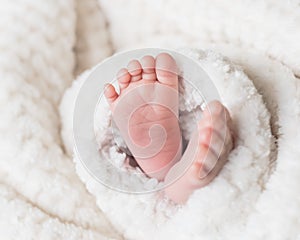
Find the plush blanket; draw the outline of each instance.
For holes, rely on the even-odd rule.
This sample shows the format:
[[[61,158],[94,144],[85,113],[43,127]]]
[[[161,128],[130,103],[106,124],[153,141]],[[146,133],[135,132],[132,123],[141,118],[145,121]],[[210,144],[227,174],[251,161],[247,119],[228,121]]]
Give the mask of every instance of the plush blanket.
[[[251,182],[258,187],[253,194],[245,194],[243,201],[235,201],[232,209],[240,209],[226,219],[226,211],[215,209],[211,216],[222,216],[222,222],[217,222],[215,217],[205,216],[198,208],[199,219],[192,218],[193,224],[182,225],[181,219],[188,219],[199,196],[205,199],[205,190],[192,196],[188,210],[173,218],[172,223],[157,231],[157,239],[165,239],[170,236],[185,239],[186,234],[173,236],[174,229],[182,233],[188,232],[196,239],[300,239],[300,196],[298,184],[300,180],[299,147],[300,100],[299,84],[300,26],[299,1],[191,1],[156,1],[132,0],[128,1],[90,0],[81,1],[27,0],[10,1],[4,0],[0,7],[1,18],[0,27],[0,73],[1,79],[0,160],[0,231],[2,239],[148,239],[153,231],[151,223],[143,223],[144,231],[137,221],[131,220],[131,226],[125,225],[126,215],[117,212],[102,201],[111,201],[118,204],[112,193],[104,196],[99,194],[101,187],[95,183],[80,165],[72,161],[72,101],[64,100],[59,108],[60,101],[66,89],[77,75],[107,57],[115,51],[140,47],[192,47],[203,49],[211,49],[228,57],[235,64],[240,65],[239,74],[246,74],[257,90],[256,95],[261,94],[266,109],[270,114],[269,126],[275,143],[275,147],[265,146],[269,164],[263,179],[248,174],[246,179],[239,175],[235,176],[235,194],[239,196],[251,186]],[[73,88],[66,92],[65,99],[76,97],[76,86],[81,84],[80,80],[73,82]],[[226,79],[226,69],[215,68],[221,78]],[[252,171],[257,170],[255,165],[239,167]],[[249,207],[243,208],[237,204],[249,202]],[[198,232],[188,231],[190,226],[199,228]],[[88,72],[80,76],[83,82]],[[225,192],[211,192],[219,196]],[[216,205],[210,204],[211,210]],[[264,142],[257,144],[263,146]]]

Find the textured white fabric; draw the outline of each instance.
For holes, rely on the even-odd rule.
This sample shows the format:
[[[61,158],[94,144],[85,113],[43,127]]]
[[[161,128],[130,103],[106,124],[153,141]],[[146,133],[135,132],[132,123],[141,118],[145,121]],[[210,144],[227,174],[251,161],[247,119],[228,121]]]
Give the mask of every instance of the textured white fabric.
[[[270,162],[273,143],[269,122],[269,115],[260,97],[254,87],[242,71],[234,67],[230,62],[223,60],[221,56],[210,52],[206,53],[199,51],[184,51],[199,61],[211,78],[219,91],[223,102],[228,108],[232,116],[237,136],[235,149],[229,157],[229,162],[215,181],[204,189],[197,191],[187,204],[178,210],[161,199],[157,193],[142,195],[126,194],[113,191],[100,184],[87,174],[82,173],[86,170],[81,165],[79,158],[75,156],[79,174],[89,189],[97,198],[97,203],[116,226],[130,239],[165,239],[169,237],[176,239],[196,239],[200,236],[204,237],[208,230],[212,239],[225,236],[230,228],[240,228],[247,220],[247,216],[252,210],[256,200],[265,184],[271,166]],[[104,148],[99,150],[103,156],[108,156],[113,161],[124,160],[124,154],[118,152],[108,127],[110,123],[109,111],[102,110],[98,120],[102,137],[99,147],[111,144],[111,149]],[[195,124],[192,119],[186,119],[182,126],[185,132],[193,131]],[[186,88],[183,100],[196,103],[192,89]],[[188,107],[194,112],[198,111],[195,104],[182,107],[183,113],[187,111]],[[151,182],[146,178],[141,178],[147,191]],[[113,179],[118,178],[109,172],[107,174]],[[208,217],[211,224],[206,223]],[[105,157],[102,161],[109,161]],[[128,172],[128,179],[132,173]],[[222,194],[222,198],[217,197]],[[193,218],[193,222],[188,221]]]
[[[277,138],[277,149],[278,153],[274,163],[275,167],[273,172],[255,206],[255,209],[249,217],[245,234],[241,233],[241,238],[246,239],[300,239],[299,222],[300,209],[299,188],[296,187],[300,180],[300,166],[299,161],[300,151],[298,146],[300,135],[299,129],[300,117],[300,107],[299,103],[300,99],[300,80],[296,78],[291,70],[274,60],[270,60],[258,54],[253,54],[246,50],[239,52],[231,48],[222,51],[244,67],[244,71],[250,76],[256,86],[263,95],[269,110],[272,114],[273,135]]]
[[[296,129],[299,122],[299,81],[290,70],[281,64],[254,51],[244,50],[231,45],[210,46],[229,56],[236,62],[242,65],[247,74],[253,78],[253,82],[262,95],[271,114],[272,135],[276,139],[277,147],[272,144],[273,141],[269,131],[269,120],[267,111],[250,83],[240,69],[234,67],[217,55],[211,53],[202,60],[202,64],[213,79],[221,93],[224,102],[231,112],[238,135],[238,140],[236,148],[231,154],[229,162],[214,182],[204,189],[198,190],[179,211],[161,200],[156,194],[148,195],[128,195],[112,191],[101,185],[90,176],[77,160],[77,170],[82,180],[86,183],[88,190],[97,197],[97,204],[106,214],[115,226],[129,239],[164,239],[172,237],[174,239],[196,239],[200,237],[204,239],[263,239],[267,238],[274,239],[295,239],[298,233],[299,202],[295,184],[299,181],[299,167],[295,162],[300,153],[293,144],[297,145],[297,141],[289,143],[300,136]],[[100,118],[104,130],[109,113]],[[293,211],[286,211],[290,199],[294,199],[293,206]],[[279,228],[283,221],[289,223],[289,228]],[[64,100],[72,102],[71,94]],[[289,162],[284,156],[289,154]],[[72,88],[69,93],[76,89],[76,85]],[[268,228],[262,223],[268,222]],[[200,53],[201,60],[205,55]],[[275,210],[278,216],[272,215]],[[274,228],[281,229],[274,232]],[[283,180],[286,185],[282,185]]]
[[[17,1],[2,1],[0,7],[0,50],[0,103],[1,107],[0,116],[0,177],[1,181],[0,194],[0,234],[2,239],[89,239],[93,238],[102,239],[111,236],[110,226],[96,206],[93,197],[88,194],[84,186],[78,178],[71,158],[66,156],[63,149],[60,134],[60,122],[58,114],[58,104],[63,92],[72,80],[75,60],[73,49],[75,42],[75,17],[74,4],[72,0],[61,1],[51,0],[40,1],[30,0],[19,0]]]
[[[300,20],[299,1],[295,0],[282,1],[278,0],[252,0],[238,1],[206,0],[202,1],[194,0],[188,0],[183,2],[178,0],[166,0],[162,1],[158,0],[149,1],[145,0],[131,0],[127,1],[117,0],[113,1],[107,0],[98,0],[100,3],[110,23],[110,31],[112,36],[112,40],[117,49],[132,48],[150,46],[182,47],[191,46],[203,48],[201,45],[208,42],[213,43],[230,43],[241,46],[245,48],[255,48],[266,55],[281,61],[288,66],[299,76],[300,72],[299,56],[300,52],[299,38],[300,40],[299,24]]]
[[[58,104],[65,89],[72,80],[74,71],[78,73],[90,67],[114,50],[150,46],[212,48],[222,53],[241,66],[257,88],[271,114],[272,133],[277,139],[276,149],[270,177],[255,199],[251,199],[251,207],[242,218],[245,225],[228,222],[227,228],[203,229],[207,226],[219,226],[208,217],[204,225],[198,226],[198,218],[194,225],[187,221],[197,202],[198,192],[189,200],[189,210],[182,212],[182,218],[177,217],[177,224],[171,224],[161,232],[155,229],[160,239],[169,239],[175,228],[183,227],[187,232],[197,225],[201,234],[193,237],[200,239],[300,239],[299,220],[300,203],[298,185],[300,176],[299,151],[299,81],[293,74],[300,75],[299,57],[300,27],[300,9],[298,0],[281,1],[277,0],[256,1],[223,1],[219,0],[155,1],[137,0],[119,1],[99,0],[100,8],[91,0],[83,1],[31,0],[3,1],[0,6],[0,105],[0,234],[2,239],[122,239],[106,219],[106,215],[121,234],[134,239],[146,239],[145,232],[151,232],[151,223],[138,226],[134,217],[129,221],[133,227],[125,226],[122,217],[115,208],[104,216],[100,209],[106,204],[98,197],[96,205],[94,196],[87,192],[75,173],[73,161],[64,151],[65,146],[71,154],[72,144],[70,133],[72,122],[72,107],[66,97],[61,107],[64,147],[60,135],[60,122],[58,114]],[[91,181],[86,183],[88,190],[96,195],[99,187]],[[77,169],[82,179],[89,179],[87,173],[77,164]],[[76,96],[76,82],[68,94]],[[104,17],[109,24],[110,38],[105,28]],[[118,201],[107,197],[107,201]],[[182,239],[179,233],[176,238]],[[230,43],[230,47],[222,45]]]
[[[83,71],[91,67],[100,61],[112,54],[113,49],[110,40],[110,36],[108,32],[107,25],[107,21],[100,8],[96,0],[76,0],[76,11],[77,15],[76,28],[76,43],[75,48],[76,62],[76,66],[75,73],[79,74]]]

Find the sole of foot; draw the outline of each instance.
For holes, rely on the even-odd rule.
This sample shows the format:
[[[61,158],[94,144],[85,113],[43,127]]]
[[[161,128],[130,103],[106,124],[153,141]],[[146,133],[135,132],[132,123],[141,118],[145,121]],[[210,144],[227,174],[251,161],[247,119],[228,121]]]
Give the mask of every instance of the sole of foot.
[[[170,169],[181,158],[181,134],[178,121],[178,83],[177,66],[175,60],[168,53],[161,53],[155,58],[151,56],[145,56],[140,60],[131,60],[126,68],[120,70],[117,75],[119,94],[112,84],[107,84],[104,93],[112,111],[113,119],[120,131],[127,145],[140,167],[148,176],[163,180]]]

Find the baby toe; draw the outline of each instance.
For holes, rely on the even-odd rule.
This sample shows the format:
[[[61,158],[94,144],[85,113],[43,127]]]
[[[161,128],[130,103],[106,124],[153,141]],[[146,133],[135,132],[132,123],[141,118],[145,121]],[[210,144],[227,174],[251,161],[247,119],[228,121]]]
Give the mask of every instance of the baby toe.
[[[210,147],[210,148],[218,158],[225,152],[226,146],[225,139],[218,134],[214,130],[211,136]]]
[[[141,63],[143,70],[142,78],[146,80],[155,81],[156,81],[155,65],[155,61],[154,57],[147,55],[149,56],[145,56],[141,59]]]
[[[131,76],[131,81],[134,82],[142,79],[142,67],[139,61],[135,60],[131,60],[133,61],[130,61],[127,67],[128,71]]]
[[[129,84],[131,79],[131,75],[129,73],[127,69],[124,68],[122,69],[117,73],[117,77],[120,89],[122,90],[126,88]]]
[[[200,150],[199,156],[197,162],[201,163],[200,168],[197,174],[198,174],[198,178],[202,179],[206,178],[207,175],[209,175],[216,165],[218,161],[218,159],[216,155],[211,151],[211,149],[206,146],[202,145],[201,144],[199,148]]]
[[[207,128],[200,130],[200,138],[199,140],[202,145],[206,146],[218,157],[221,155],[224,149],[225,145],[225,139],[219,136],[219,134],[211,128],[207,127],[209,128]]]
[[[113,85],[111,84],[107,84],[105,85],[104,94],[107,100],[110,105],[118,98],[118,95]]]
[[[199,122],[198,125],[199,130],[206,128],[211,128],[218,131],[224,131],[227,127],[226,123],[223,117],[221,117],[218,115],[212,115],[207,114],[206,116],[204,113],[204,115]]]
[[[211,141],[213,129],[209,127],[206,128],[202,129],[201,129],[199,133],[199,137],[200,135],[199,139],[200,143],[205,145],[208,146],[209,146]]]
[[[223,116],[225,117],[224,110],[225,108],[222,103],[216,100],[215,101],[211,101],[204,110],[204,116],[207,116],[208,117],[212,115]]]
[[[155,69],[156,67],[156,73],[158,81],[162,83],[173,87],[177,89],[178,87],[178,72],[177,65],[175,61],[172,56],[166,53],[162,53],[157,56],[156,60],[156,64]]]

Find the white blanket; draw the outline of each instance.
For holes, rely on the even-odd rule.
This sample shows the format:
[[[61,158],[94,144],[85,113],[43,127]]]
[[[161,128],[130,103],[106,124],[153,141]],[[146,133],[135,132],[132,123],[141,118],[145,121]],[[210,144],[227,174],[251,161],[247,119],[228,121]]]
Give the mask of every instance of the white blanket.
[[[130,227],[125,226],[117,215],[107,212],[103,214],[101,210],[103,203],[100,198],[95,199],[97,190],[92,182],[86,182],[89,192],[77,176],[70,155],[65,152],[60,135],[60,120],[58,114],[58,105],[63,92],[73,79],[75,66],[78,72],[91,66],[110,54],[114,50],[145,46],[177,47],[192,46],[199,48],[212,48],[222,53],[241,66],[257,88],[271,114],[272,133],[276,140],[277,155],[274,159],[274,166],[269,178],[262,180],[266,182],[251,203],[251,207],[245,215],[241,224],[227,222],[226,226],[219,233],[216,227],[212,233],[209,228],[200,231],[199,239],[216,239],[221,232],[225,239],[296,239],[300,237],[299,229],[300,203],[298,183],[300,179],[299,149],[298,144],[300,139],[299,126],[300,119],[299,98],[299,80],[293,75],[299,75],[300,36],[299,27],[300,18],[299,3],[295,1],[282,2],[276,1],[189,1],[153,1],[149,2],[137,0],[123,1],[100,0],[100,5],[104,11],[104,17],[93,0],[82,1],[20,0],[16,2],[3,1],[0,7],[1,16],[0,29],[0,70],[1,80],[0,95],[1,111],[0,124],[1,158],[0,175],[1,179],[0,196],[0,234],[5,239],[92,239],[111,238],[115,239],[130,238],[145,239],[147,236],[141,236],[135,224]],[[72,143],[66,130],[72,123],[67,118],[63,118],[63,137],[70,154]],[[72,116],[72,106],[63,104],[60,109],[64,116]],[[174,227],[164,229],[160,239],[165,239]],[[109,23],[110,37],[103,21],[105,17]],[[86,180],[89,176],[80,171],[81,178]],[[218,226],[207,219],[206,226]],[[107,221],[107,217],[111,220],[113,226]],[[70,95],[76,93],[69,91]],[[194,195],[190,201],[194,201]]]

